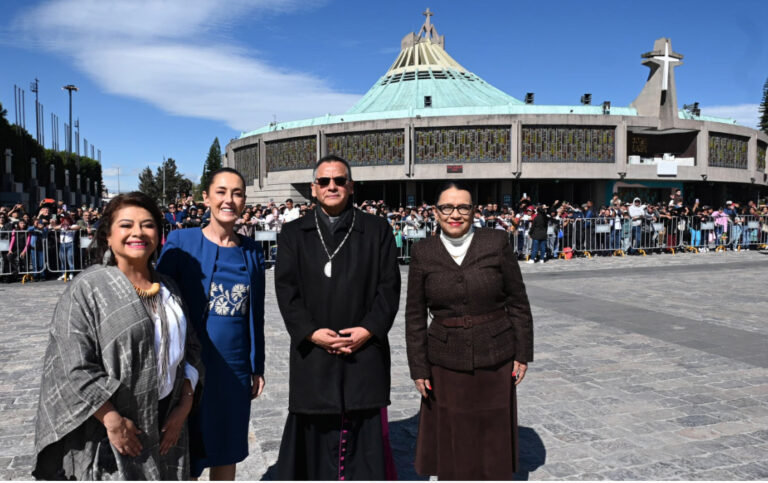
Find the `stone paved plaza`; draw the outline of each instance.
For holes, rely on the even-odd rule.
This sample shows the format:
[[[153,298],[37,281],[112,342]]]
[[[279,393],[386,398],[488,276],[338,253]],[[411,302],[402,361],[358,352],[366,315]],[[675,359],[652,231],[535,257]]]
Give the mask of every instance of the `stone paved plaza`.
[[[535,319],[535,360],[518,392],[522,471],[520,479],[679,479],[714,480],[768,479],[768,255],[761,252],[660,255],[646,257],[581,259],[522,266]],[[41,362],[47,339],[46,327],[64,282],[47,282],[29,285],[0,285],[2,314],[0,344],[0,479],[29,479]],[[238,479],[271,479],[287,410],[288,340],[275,300],[272,272],[267,273],[267,387],[262,397],[253,403],[250,427],[250,456],[239,466]],[[403,293],[400,312],[390,336],[393,360],[390,417],[393,448],[401,479],[418,479],[412,468],[419,398],[408,376],[404,337],[405,285],[408,267],[403,267]]]

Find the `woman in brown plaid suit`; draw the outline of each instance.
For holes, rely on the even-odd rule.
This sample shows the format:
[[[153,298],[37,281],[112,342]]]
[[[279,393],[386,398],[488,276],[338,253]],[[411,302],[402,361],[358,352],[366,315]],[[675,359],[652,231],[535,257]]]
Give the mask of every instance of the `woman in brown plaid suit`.
[[[422,396],[415,466],[417,473],[452,480],[510,480],[518,469],[518,448],[515,386],[523,380],[529,362],[533,360],[533,332],[531,311],[515,253],[504,231],[472,228],[473,205],[470,191],[457,183],[449,182],[439,192],[435,210],[442,234],[414,243],[409,274],[406,313],[406,337],[410,374]],[[427,325],[430,312],[434,319]]]

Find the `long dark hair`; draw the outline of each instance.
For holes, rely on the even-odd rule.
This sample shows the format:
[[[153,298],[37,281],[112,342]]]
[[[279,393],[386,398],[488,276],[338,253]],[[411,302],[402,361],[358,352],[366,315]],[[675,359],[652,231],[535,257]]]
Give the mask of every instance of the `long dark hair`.
[[[106,207],[103,212],[89,252],[91,264],[101,264],[105,253],[109,247],[107,241],[110,234],[115,214],[121,209],[126,206],[134,206],[146,209],[151,215],[154,221],[158,231],[158,241],[155,254],[156,256],[161,248],[161,235],[163,216],[155,201],[151,197],[141,192],[135,191],[125,194],[121,194],[112,199]],[[113,255],[107,262],[108,265],[116,265],[116,261]],[[151,257],[149,262],[150,266],[152,262]]]

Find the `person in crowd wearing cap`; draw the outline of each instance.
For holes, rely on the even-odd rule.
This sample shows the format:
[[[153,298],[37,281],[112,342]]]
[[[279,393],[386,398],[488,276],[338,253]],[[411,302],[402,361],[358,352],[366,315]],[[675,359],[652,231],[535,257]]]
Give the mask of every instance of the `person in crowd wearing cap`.
[[[639,197],[635,197],[632,204],[628,208],[629,217],[632,219],[632,244],[630,248],[630,253],[636,253],[637,248],[642,247],[642,224],[646,215],[646,206],[641,204],[641,200]]]
[[[168,210],[165,214],[165,218],[172,230],[183,228],[183,224],[184,216],[183,212],[177,211],[175,203],[169,203],[167,210]]]
[[[198,208],[193,205],[188,208],[187,212],[187,216],[184,218],[183,223],[184,228],[193,228],[201,226],[201,221]]]
[[[531,264],[536,262],[544,263],[546,259],[547,235],[547,229],[548,225],[547,214],[543,206],[538,206],[532,217],[532,221],[529,231],[529,235],[532,240],[532,251],[527,263]]]
[[[717,210],[712,213],[711,216],[715,224],[715,243],[717,246],[724,245],[724,239],[728,236],[729,218],[722,206],[719,206]],[[726,206],[731,207],[732,203],[730,201],[726,202]]]
[[[287,198],[285,204],[285,210],[283,214],[284,223],[288,223],[300,217],[300,209],[294,205],[293,199]]]

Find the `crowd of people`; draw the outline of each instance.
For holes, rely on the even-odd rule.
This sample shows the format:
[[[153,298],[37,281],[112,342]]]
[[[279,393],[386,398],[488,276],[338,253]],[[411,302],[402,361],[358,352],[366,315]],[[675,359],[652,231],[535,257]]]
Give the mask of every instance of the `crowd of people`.
[[[728,200],[717,206],[703,204],[697,199],[690,205],[684,204],[680,190],[671,194],[668,202],[645,203],[639,197],[624,201],[615,193],[609,203],[598,207],[591,201],[580,203],[556,200],[550,204],[536,203],[525,195],[513,206],[492,203],[473,206],[473,223],[476,228],[487,227],[506,231],[520,259],[526,259],[528,263],[541,262],[564,253],[569,256],[574,253],[606,254],[638,254],[690,247],[703,252],[719,247],[735,250],[756,248],[768,242],[768,205],[757,205],[756,201],[734,202]],[[401,252],[401,260],[408,260],[412,242],[440,233],[434,207],[424,202],[418,206],[389,207],[384,201],[366,200],[357,206],[364,212],[387,218]],[[315,205],[309,203],[295,204],[289,198],[285,203],[248,206],[236,226],[237,232],[250,237],[259,230],[280,232],[284,224],[311,212]]]
[[[745,202],[726,201],[717,205],[701,204],[697,198],[692,204],[685,204],[679,190],[670,195],[668,202],[645,203],[639,198],[623,201],[616,193],[608,204],[597,206],[591,201],[576,203],[560,200],[549,203],[535,202],[525,195],[512,206],[494,203],[473,205],[473,222],[475,227],[488,227],[506,231],[520,259],[533,263],[564,256],[588,253],[592,255],[634,254],[691,248],[704,252],[721,247],[733,250],[757,248],[768,243],[768,206],[751,201]],[[29,280],[41,280],[49,278],[67,279],[87,264],[87,249],[99,224],[102,209],[84,206],[73,208],[46,198],[35,212],[30,212],[21,204],[0,208],[0,281],[16,280],[12,274],[29,274]],[[364,200],[357,207],[365,212],[386,218],[392,227],[402,263],[407,262],[413,242],[439,233],[434,207],[425,202],[416,206],[390,206],[382,200]],[[291,198],[282,203],[271,201],[265,204],[247,205],[235,225],[236,234],[251,237],[258,231],[281,233],[283,225],[312,212],[315,203],[294,203]],[[207,226],[210,215],[204,204],[182,193],[163,209],[163,239],[172,230]],[[267,260],[274,263],[275,255],[274,245],[264,249]]]
[[[42,280],[50,276],[57,275],[59,280],[65,280],[83,266],[83,250],[88,247],[93,237],[101,215],[101,209],[84,206],[72,208],[61,202],[56,203],[53,199],[44,199],[34,211],[27,210],[23,204],[17,204],[11,207],[0,207],[0,281],[12,281],[12,274],[29,274],[31,280]]]

